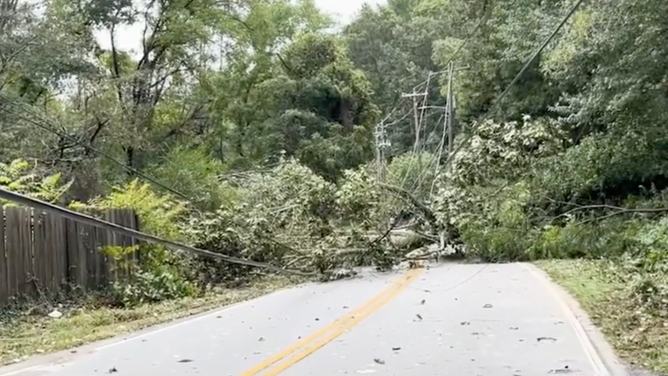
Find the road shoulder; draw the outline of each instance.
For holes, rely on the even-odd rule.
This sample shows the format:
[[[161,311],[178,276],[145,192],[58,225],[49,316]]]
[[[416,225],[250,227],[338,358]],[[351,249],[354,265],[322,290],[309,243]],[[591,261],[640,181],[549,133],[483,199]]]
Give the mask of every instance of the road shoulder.
[[[601,261],[573,260],[551,260],[536,262],[532,268],[548,278],[563,297],[564,301],[576,315],[607,365],[616,352],[622,360],[617,362],[617,366],[626,368],[629,375],[664,375],[668,368],[668,339],[665,326],[658,322],[636,305],[629,293],[632,287],[628,281],[623,281],[618,274],[619,269],[611,270],[609,263]],[[637,324],[643,320],[646,324]],[[644,319],[638,321],[639,316]]]
[[[621,376],[625,376],[629,375],[627,368],[617,356],[613,348],[607,341],[604,335],[594,324],[586,312],[582,308],[577,300],[572,297],[568,292],[552,279],[548,273],[533,264],[524,264],[540,281],[546,285],[546,289],[550,292],[562,308],[571,325],[578,336],[585,350],[592,361],[599,369],[600,375]]]

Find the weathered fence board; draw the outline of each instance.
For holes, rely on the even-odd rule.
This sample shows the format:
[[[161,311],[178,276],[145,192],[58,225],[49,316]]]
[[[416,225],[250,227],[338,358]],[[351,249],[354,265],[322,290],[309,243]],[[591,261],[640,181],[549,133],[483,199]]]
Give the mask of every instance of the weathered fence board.
[[[22,207],[0,207],[0,307],[9,303],[12,297],[38,298],[67,292],[73,287],[88,290],[96,290],[105,288],[113,281],[128,277],[127,262],[137,262],[138,258],[135,253],[128,255],[123,262],[117,262],[104,251],[107,246],[131,246],[137,244],[136,240],[103,229],[66,219],[60,216]],[[111,209],[97,214],[105,220],[135,229],[139,228],[137,218],[134,212],[128,209]]]
[[[8,270],[5,251],[5,230],[4,232],[5,217],[3,207],[4,206],[0,205],[0,306],[7,304],[9,295],[9,279]]]

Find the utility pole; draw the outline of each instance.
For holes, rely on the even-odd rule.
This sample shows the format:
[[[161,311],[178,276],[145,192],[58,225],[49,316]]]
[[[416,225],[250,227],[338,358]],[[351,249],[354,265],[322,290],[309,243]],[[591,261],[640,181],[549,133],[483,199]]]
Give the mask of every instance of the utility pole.
[[[453,100],[454,102],[453,87],[453,77],[454,65],[452,61],[450,61],[448,69],[448,83],[447,100],[446,121],[448,132],[448,155],[451,156],[452,155],[454,139],[454,107]]]
[[[455,130],[456,126],[455,121],[455,107],[456,109],[453,84],[454,86],[454,72],[457,71],[470,69],[470,66],[462,67],[455,69],[454,64],[451,60],[448,67],[448,79],[446,111],[446,120],[445,124],[448,134],[448,156],[452,155],[454,147]]]
[[[442,137],[438,149],[438,154],[436,162],[436,171],[439,171],[440,160],[445,146],[445,139],[447,134],[448,140],[448,155],[452,156],[456,125],[455,122],[455,111],[456,103],[454,93],[454,75],[455,71],[470,69],[470,66],[454,68],[454,62],[449,62],[447,70],[441,73],[448,73],[448,83],[446,97],[446,106],[423,106],[419,109],[427,109],[427,108],[443,110],[444,112],[444,119]],[[431,189],[433,192],[434,185],[433,183]]]
[[[422,93],[417,93],[414,89],[412,93],[402,93],[401,96],[403,98],[411,97],[413,101],[414,125],[415,130],[415,134],[414,153],[417,157],[418,169],[419,174],[423,173],[422,172],[421,149],[421,127],[420,120],[418,114],[418,107],[416,98],[420,96],[426,97],[428,93],[428,84],[426,90]],[[418,178],[418,193],[421,187],[420,188],[421,183]]]
[[[383,181],[384,176],[385,160],[385,156],[384,149],[391,145],[387,138],[386,125],[382,120],[380,124],[376,125],[374,133],[375,138],[376,152],[376,178],[377,182]]]
[[[415,132],[414,153],[417,153],[420,147],[420,132],[421,130],[418,112],[417,100],[416,98],[421,96],[425,96],[425,93],[419,93],[414,91],[411,93],[402,93],[401,96],[403,98],[412,98],[413,104],[414,124]]]

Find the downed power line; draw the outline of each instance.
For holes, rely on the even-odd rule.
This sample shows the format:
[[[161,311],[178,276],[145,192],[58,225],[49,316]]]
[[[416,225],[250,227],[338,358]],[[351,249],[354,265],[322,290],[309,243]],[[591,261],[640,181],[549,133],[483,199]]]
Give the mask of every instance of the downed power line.
[[[297,270],[280,268],[266,263],[243,259],[225,255],[189,246],[161,238],[113,223],[98,219],[94,217],[73,211],[14,192],[0,188],[0,198],[4,199],[30,207],[48,212],[54,213],[68,219],[101,228],[148,242],[164,246],[172,249],[185,251],[202,256],[218,259],[228,262],[268,269],[276,272],[285,273],[302,276],[315,276],[316,272],[308,272]]]

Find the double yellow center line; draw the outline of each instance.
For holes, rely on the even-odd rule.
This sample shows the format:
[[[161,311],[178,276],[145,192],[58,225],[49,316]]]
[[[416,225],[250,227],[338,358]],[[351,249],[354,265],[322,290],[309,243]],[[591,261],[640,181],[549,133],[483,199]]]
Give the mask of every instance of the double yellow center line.
[[[242,373],[240,376],[254,376],[277,363],[279,364],[264,373],[263,376],[274,376],[294,365],[314,352],[344,333],[348,330],[379,309],[399,294],[421,275],[423,269],[409,269],[405,274],[372,299],[344,316],[338,319],[309,336],[299,341],[280,352]],[[281,363],[278,362],[292,354],[293,355]]]

